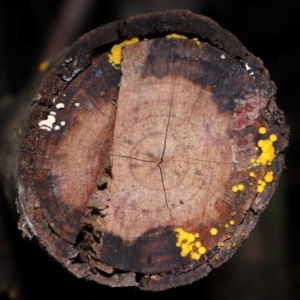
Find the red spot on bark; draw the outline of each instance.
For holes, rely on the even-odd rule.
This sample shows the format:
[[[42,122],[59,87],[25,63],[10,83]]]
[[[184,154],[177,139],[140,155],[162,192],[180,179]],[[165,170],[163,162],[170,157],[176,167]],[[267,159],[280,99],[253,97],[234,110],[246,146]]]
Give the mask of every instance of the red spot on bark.
[[[238,116],[243,113],[243,110],[239,108],[238,108],[235,110],[235,114]]]

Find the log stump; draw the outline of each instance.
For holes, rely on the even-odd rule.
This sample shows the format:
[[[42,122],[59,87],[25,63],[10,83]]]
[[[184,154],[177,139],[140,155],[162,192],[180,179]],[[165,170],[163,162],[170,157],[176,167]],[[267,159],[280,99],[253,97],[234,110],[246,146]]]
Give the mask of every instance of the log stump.
[[[191,283],[201,278],[229,259],[254,228],[260,214],[266,206],[276,187],[284,162],[283,151],[286,147],[288,130],[282,113],[275,104],[275,87],[261,61],[246,50],[236,38],[209,18],[186,11],[169,11],[161,13],[141,15],[100,27],[82,36],[45,77],[33,100],[23,128],[19,154],[17,182],[18,194],[17,204],[21,216],[19,227],[27,237],[36,239],[49,254],[76,276],[111,286],[134,286],[144,290],[157,291]]]

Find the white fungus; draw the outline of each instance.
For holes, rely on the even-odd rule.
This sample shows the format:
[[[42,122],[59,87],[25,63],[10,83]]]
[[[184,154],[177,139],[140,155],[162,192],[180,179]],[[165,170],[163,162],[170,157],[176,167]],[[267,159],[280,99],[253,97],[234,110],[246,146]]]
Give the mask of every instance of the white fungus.
[[[56,129],[56,131],[60,129],[60,126],[56,125],[54,128],[55,131]]]
[[[63,127],[66,123],[67,122],[63,121],[59,123],[62,125]]]
[[[43,130],[51,131],[51,128],[44,126],[40,126],[40,129],[45,129]]]
[[[220,57],[222,58],[220,59],[225,59],[227,57],[223,54],[222,53]]]
[[[58,103],[57,105],[56,103],[56,108],[59,109],[61,109],[65,107],[64,103]]]
[[[246,70],[249,71],[251,69],[247,63],[245,65]]]
[[[52,111],[49,113],[52,115],[56,115],[56,112]]]
[[[75,103],[75,105],[77,108],[80,104],[81,103]]]
[[[53,128],[53,124],[54,124],[56,120],[54,116],[50,114],[46,117],[48,118],[45,120],[40,121],[38,124],[40,127],[40,129],[45,129],[49,131]]]

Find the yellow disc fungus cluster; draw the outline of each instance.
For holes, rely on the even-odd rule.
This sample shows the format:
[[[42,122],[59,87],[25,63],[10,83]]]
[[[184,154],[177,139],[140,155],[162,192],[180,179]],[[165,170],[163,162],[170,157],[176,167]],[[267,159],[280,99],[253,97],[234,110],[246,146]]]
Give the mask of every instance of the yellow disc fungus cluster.
[[[257,182],[258,186],[257,184],[257,191],[258,193],[262,193],[264,190],[267,184],[268,183],[272,182],[274,180],[274,176],[273,171],[267,171],[265,175],[263,180],[261,179],[260,178]]]
[[[202,246],[200,241],[199,240],[199,233],[190,233],[186,231],[182,228],[177,228],[174,230],[177,234],[176,235],[177,239],[176,246],[181,249],[180,255],[183,257],[190,255],[190,257],[194,260],[198,260],[200,259],[202,255],[206,253],[206,248]]]
[[[119,44],[114,45],[111,49],[111,53],[108,54],[109,62],[110,63],[115,67],[121,63],[122,59],[122,49],[126,46],[134,44],[140,41],[139,40],[139,39],[135,37],[130,40],[126,40]]]
[[[276,154],[274,144],[277,140],[277,134],[271,134],[268,139],[260,139],[257,144],[257,148],[256,146],[254,150],[258,151],[260,150],[261,152],[257,158],[251,158],[250,161],[253,167],[264,166],[270,166],[274,159]],[[265,189],[266,185],[274,180],[274,176],[273,171],[267,171],[262,179],[257,179],[257,187],[256,191],[261,194]],[[244,190],[244,185],[240,183],[232,187],[232,192],[236,193],[236,192]],[[262,135],[267,134],[267,129],[264,127],[259,127],[258,132]],[[249,175],[253,180],[256,176],[255,172],[251,171],[250,170]],[[253,184],[251,181],[250,183],[251,187]]]

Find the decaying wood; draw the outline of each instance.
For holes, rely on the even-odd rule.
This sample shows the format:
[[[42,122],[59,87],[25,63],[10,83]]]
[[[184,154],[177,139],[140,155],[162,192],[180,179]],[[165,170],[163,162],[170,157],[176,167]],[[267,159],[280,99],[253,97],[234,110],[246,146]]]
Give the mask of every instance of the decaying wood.
[[[37,92],[23,128],[18,163],[17,187],[18,191],[18,206],[21,217],[19,225],[25,235],[36,239],[46,251],[76,276],[112,286],[136,286],[144,290],[156,291],[191,283],[201,278],[229,259],[252,230],[274,191],[284,164],[283,151],[287,145],[287,131],[282,113],[275,104],[275,87],[261,61],[246,50],[237,39],[208,18],[185,11],[170,11],[135,17],[100,27],[81,37],[46,76]],[[254,167],[257,178],[262,178],[267,171],[273,171],[274,179],[262,193],[257,193],[255,181],[248,176],[254,168],[249,159],[258,156],[255,147],[262,136],[258,131],[261,126],[277,135],[276,156],[271,165]],[[179,226],[190,232],[199,232],[201,242],[208,251],[198,260],[192,260],[190,256],[182,257],[176,243],[175,229]],[[112,45],[138,36],[140,42],[123,48],[123,58],[120,68],[112,66],[107,59]],[[56,119],[51,128],[44,128],[39,124],[51,116]],[[166,39],[166,35],[172,33],[184,35],[189,39]],[[242,182],[246,188],[241,192],[233,193],[232,186]],[[219,231],[216,235],[209,234],[212,227]]]

